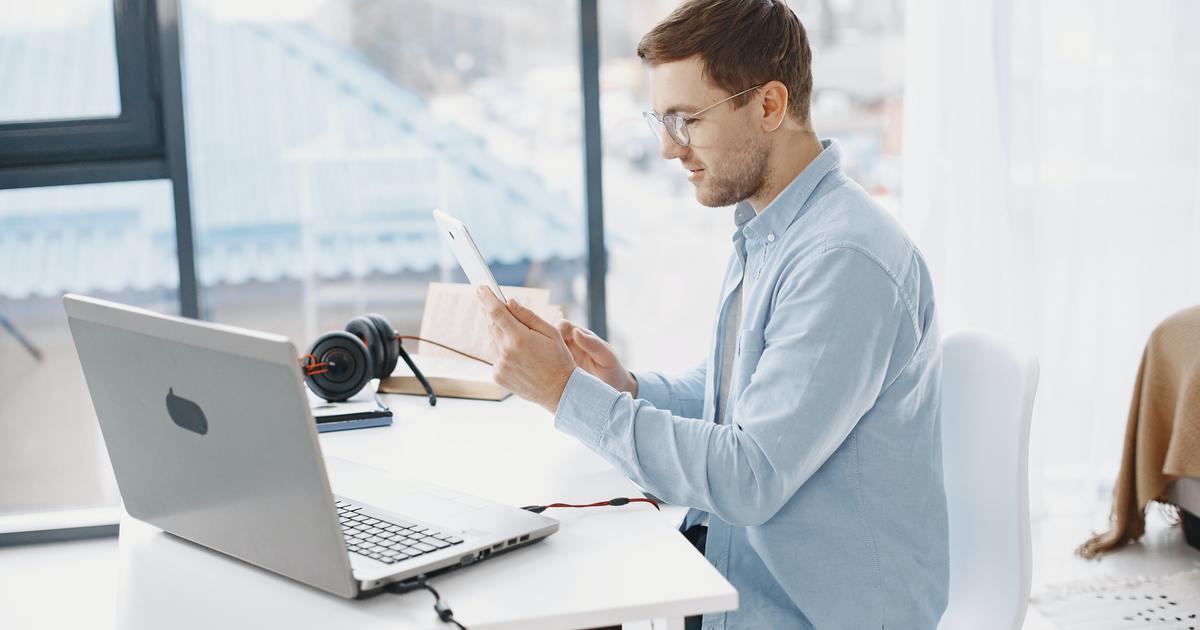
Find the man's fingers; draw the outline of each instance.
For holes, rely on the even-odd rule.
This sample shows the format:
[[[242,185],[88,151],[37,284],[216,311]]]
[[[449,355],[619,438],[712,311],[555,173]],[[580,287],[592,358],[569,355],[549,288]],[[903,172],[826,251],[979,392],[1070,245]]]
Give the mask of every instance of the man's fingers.
[[[583,364],[587,360],[591,360],[591,356],[592,355],[575,344],[571,337],[562,337],[570,353],[577,364]]]
[[[582,348],[590,352],[608,352],[609,348],[606,342],[590,331],[576,327],[573,335],[574,342]]]
[[[520,322],[516,319],[506,306],[495,295],[487,285],[480,285],[477,289],[477,293],[484,311],[493,326],[508,336],[513,336],[519,333],[522,327]]]
[[[517,320],[524,324],[530,329],[543,335],[552,338],[560,336],[560,334],[554,326],[540,317],[530,309],[520,304],[514,299],[510,299],[509,304],[509,311],[515,316]]]

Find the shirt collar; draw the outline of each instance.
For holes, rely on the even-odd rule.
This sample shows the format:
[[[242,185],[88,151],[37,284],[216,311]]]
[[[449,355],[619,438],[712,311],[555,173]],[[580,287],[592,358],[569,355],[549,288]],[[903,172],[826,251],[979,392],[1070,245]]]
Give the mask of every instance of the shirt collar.
[[[821,142],[823,149],[761,213],[757,215],[748,201],[740,201],[735,208],[735,223],[738,229],[735,235],[744,234],[748,238],[782,234],[807,208],[808,202],[813,192],[828,173],[840,169],[841,151],[839,143],[832,139],[823,139]]]

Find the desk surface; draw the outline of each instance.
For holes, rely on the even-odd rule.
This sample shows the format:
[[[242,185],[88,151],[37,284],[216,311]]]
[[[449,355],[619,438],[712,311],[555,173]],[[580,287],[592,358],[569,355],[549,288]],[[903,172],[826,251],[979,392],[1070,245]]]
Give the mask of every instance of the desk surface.
[[[72,622],[90,627],[150,628],[275,627],[304,628],[445,628],[434,616],[431,596],[423,591],[401,596],[385,595],[362,601],[347,601],[203,549],[127,517],[122,522],[120,541],[89,541],[0,549],[0,627],[55,627]],[[734,609],[737,605],[737,592],[673,528],[671,520],[644,503],[621,507],[547,511],[562,523],[559,532],[542,542],[432,580],[463,625],[472,628],[577,628]],[[419,397],[389,396],[396,418],[393,426],[320,435],[323,452],[512,505],[593,501],[622,496],[638,496],[638,489],[613,468],[575,440],[554,430],[547,412],[514,397],[502,403],[442,399],[434,409]]]

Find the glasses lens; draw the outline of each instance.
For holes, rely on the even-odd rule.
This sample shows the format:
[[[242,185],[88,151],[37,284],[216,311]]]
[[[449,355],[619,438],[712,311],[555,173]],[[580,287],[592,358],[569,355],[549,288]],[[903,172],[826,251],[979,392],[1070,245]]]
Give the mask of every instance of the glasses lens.
[[[673,140],[682,147],[687,147],[690,142],[685,118],[676,114],[668,114],[663,121],[664,126]]]
[[[643,116],[655,137],[661,140],[663,125],[652,112],[643,112]]]

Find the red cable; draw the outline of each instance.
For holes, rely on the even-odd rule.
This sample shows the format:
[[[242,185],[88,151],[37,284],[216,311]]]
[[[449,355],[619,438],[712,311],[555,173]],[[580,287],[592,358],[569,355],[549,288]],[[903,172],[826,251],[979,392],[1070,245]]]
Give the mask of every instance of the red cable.
[[[458,354],[470,359],[483,363],[490,366],[494,364],[484,359],[441,343],[417,336],[405,335],[396,335],[397,340],[413,340],[422,341]]]
[[[554,503],[543,506],[535,506],[543,509],[554,508],[584,508],[610,506],[617,506],[640,502],[652,504],[656,509],[661,510],[656,502],[647,498],[627,498],[621,497],[603,501],[587,504],[578,504]]]

